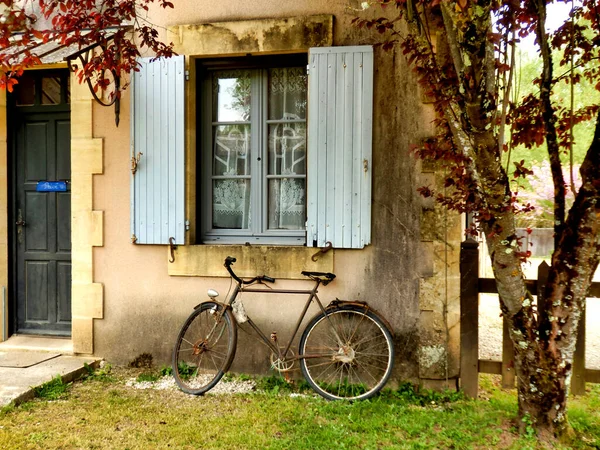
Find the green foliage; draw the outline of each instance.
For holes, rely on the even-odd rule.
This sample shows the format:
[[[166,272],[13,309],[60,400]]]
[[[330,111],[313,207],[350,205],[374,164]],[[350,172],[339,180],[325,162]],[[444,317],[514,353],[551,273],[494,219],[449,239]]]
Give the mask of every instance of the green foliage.
[[[142,372],[136,377],[136,381],[139,382],[155,382],[159,380],[161,376],[157,373],[151,372]]]
[[[187,364],[185,361],[179,361],[178,366],[178,373],[180,378],[184,380],[188,379],[196,373],[198,367]]]
[[[165,365],[161,367],[160,372],[161,376],[171,376],[173,375],[173,371],[171,366],[169,366]]]
[[[90,366],[86,363],[84,363],[84,367],[88,373],[82,378],[85,380],[90,380],[102,382],[114,382],[115,378],[111,374],[112,368],[112,364],[104,364],[104,366],[100,368],[95,369]]]
[[[270,394],[275,395],[286,392],[287,393],[294,391],[294,385],[286,380],[286,379],[279,375],[275,375],[267,377],[261,377],[256,379],[256,388],[260,390]]]
[[[530,439],[532,439],[536,437],[536,431],[534,427],[533,421],[528,413],[527,413],[522,417],[521,421],[523,422],[524,426],[525,436]]]
[[[384,395],[403,400],[404,402],[421,406],[438,405],[456,402],[464,400],[464,394],[460,391],[453,391],[449,390],[443,391],[437,391],[426,389],[420,389],[412,383],[404,382],[395,390],[386,390]]]
[[[57,375],[50,381],[38,387],[34,387],[33,389],[35,397],[44,399],[49,400],[55,400],[63,398],[66,396],[70,383],[66,384],[63,381],[60,375]]]
[[[286,394],[300,392],[312,391],[309,384],[304,379],[298,380],[287,380],[280,375],[273,375],[268,377],[260,377],[255,379],[256,389],[271,395]],[[246,375],[244,380],[249,380],[252,378]],[[241,375],[239,380],[244,381]]]

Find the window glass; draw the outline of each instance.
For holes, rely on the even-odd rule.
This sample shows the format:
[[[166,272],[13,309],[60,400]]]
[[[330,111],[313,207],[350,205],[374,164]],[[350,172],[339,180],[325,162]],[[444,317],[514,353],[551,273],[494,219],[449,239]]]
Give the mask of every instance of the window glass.
[[[268,70],[269,120],[287,119],[306,119],[307,93],[307,76],[305,67],[294,67],[292,68],[273,68]]]
[[[283,236],[292,237],[302,235],[306,221],[306,133],[307,83],[306,68],[301,66],[268,68],[219,70],[212,71],[207,75],[212,77],[209,86],[210,109],[205,111],[211,120],[210,163],[205,165],[206,172],[210,171],[212,221],[208,222],[211,234],[223,239],[227,236],[237,236],[242,239],[258,236],[267,242],[274,242]],[[280,233],[287,229],[291,234]],[[239,235],[232,230],[241,230]]]
[[[279,179],[269,179],[269,186],[268,229],[301,230],[305,229],[306,213],[305,207],[306,201],[306,180],[303,178],[283,178]]]
[[[250,120],[251,92],[251,81],[250,72],[246,70],[217,71],[213,76],[213,121],[222,122],[231,122],[246,121]]]
[[[16,99],[16,106],[30,106],[35,104],[35,79],[33,75],[29,72],[25,72],[19,79],[15,89]]]
[[[251,182],[247,179],[219,179],[213,181],[213,227],[219,229],[247,229],[251,227],[251,207],[250,194]]]
[[[42,78],[41,89],[41,103],[44,105],[53,105],[61,103],[61,76],[46,76]]]

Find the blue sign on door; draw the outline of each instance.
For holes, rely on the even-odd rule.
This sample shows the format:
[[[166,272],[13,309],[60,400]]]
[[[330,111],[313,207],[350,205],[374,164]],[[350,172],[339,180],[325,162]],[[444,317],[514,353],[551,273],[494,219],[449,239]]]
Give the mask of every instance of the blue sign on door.
[[[67,191],[67,183],[64,181],[41,181],[37,183],[36,191],[41,192],[63,192]]]

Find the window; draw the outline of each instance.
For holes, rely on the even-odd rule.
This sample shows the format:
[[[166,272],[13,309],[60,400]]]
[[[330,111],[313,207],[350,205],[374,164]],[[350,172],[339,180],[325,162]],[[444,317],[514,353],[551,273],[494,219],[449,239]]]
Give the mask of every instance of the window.
[[[371,242],[371,177],[373,81],[373,50],[371,46],[310,48],[308,56],[285,55],[213,60],[198,59],[195,71],[199,83],[195,89],[186,88],[184,56],[167,59],[140,58],[140,71],[134,74],[132,85],[131,156],[132,174],[131,227],[132,241],[138,244],[186,244],[186,211],[196,210],[197,243],[255,243],[259,244],[325,246],[329,241],[334,248],[362,248]],[[193,133],[199,148],[187,151],[197,151],[196,167],[186,167],[186,132]],[[186,173],[196,173],[195,198],[186,198]],[[185,123],[186,92],[188,105],[196,104],[197,125]],[[187,192],[194,192],[194,186],[188,186]]]
[[[201,109],[200,119],[203,138],[200,147],[201,174],[200,217],[202,217],[202,240],[206,242],[292,244],[304,244],[306,239],[306,183],[307,151],[306,139],[307,83],[306,55],[302,57],[254,58],[231,62],[239,68],[210,68],[210,63],[202,62],[207,70],[202,70]]]

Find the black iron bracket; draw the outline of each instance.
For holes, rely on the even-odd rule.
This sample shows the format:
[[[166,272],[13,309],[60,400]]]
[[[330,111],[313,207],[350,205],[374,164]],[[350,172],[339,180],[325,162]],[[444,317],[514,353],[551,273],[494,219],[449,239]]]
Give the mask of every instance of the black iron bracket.
[[[114,93],[111,100],[107,102],[101,99],[97,94],[90,78],[86,76],[85,81],[95,101],[103,106],[109,107],[114,105],[115,111],[115,123],[118,128],[120,120],[120,94],[121,82],[120,75],[114,70],[109,70],[114,80]],[[79,69],[72,61],[78,58],[83,68],[88,64],[91,55],[99,48],[103,53],[106,48],[106,43],[97,43],[97,44],[86,48],[69,56],[67,62],[69,70],[74,73]]]

